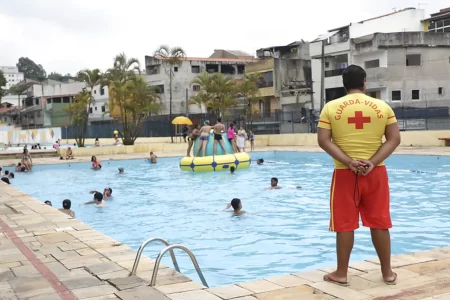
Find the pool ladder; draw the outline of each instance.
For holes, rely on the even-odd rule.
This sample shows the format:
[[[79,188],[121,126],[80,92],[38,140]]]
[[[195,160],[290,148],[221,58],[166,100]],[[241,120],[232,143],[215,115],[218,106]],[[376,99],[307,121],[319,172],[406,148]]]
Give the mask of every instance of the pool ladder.
[[[153,242],[160,242],[166,246],[158,255],[156,259],[151,279],[150,286],[155,286],[156,282],[157,275],[161,260],[165,253],[169,251],[174,267],[177,272],[181,273],[174,253],[173,249],[180,249],[188,254],[196,270],[198,275],[202,282],[203,286],[209,287],[206,281],[195,257],[193,253],[186,247],[182,245],[177,244],[171,245],[165,240],[161,238],[151,238],[142,243],[138,250],[136,257],[130,276],[135,275],[144,249],[147,245]]]

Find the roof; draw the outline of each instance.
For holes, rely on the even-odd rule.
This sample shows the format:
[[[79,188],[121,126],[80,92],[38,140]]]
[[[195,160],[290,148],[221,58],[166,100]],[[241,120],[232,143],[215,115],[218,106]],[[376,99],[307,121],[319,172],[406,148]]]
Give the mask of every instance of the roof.
[[[259,59],[254,57],[244,58],[214,58],[196,57],[187,57],[182,60],[189,61],[198,61],[217,62],[239,62],[243,63],[248,62],[254,62],[259,60]],[[154,57],[157,59],[162,60],[162,58],[160,57]]]
[[[250,54],[243,51],[237,50],[224,50],[232,54],[237,56],[238,57],[252,57],[254,56]]]
[[[431,17],[426,19],[422,20],[422,22],[427,21],[431,21],[438,20],[443,18],[450,17],[450,11],[448,12],[447,12],[436,14],[431,15]]]
[[[300,41],[295,41],[286,45],[280,46],[275,46],[267,47],[259,49],[257,50],[259,51],[263,51],[276,49],[289,48],[302,45],[308,43],[303,40]]]

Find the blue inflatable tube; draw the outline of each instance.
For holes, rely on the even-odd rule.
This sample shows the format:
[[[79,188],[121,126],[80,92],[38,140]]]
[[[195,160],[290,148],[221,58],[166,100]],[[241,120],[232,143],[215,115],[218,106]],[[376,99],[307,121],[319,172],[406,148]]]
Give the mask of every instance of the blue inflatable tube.
[[[208,138],[208,142],[206,148],[205,156],[213,156],[214,152],[213,153],[214,139],[214,135],[215,134],[211,133]],[[235,153],[231,144],[228,139],[227,134],[228,133],[222,133],[222,137],[225,148],[228,154],[233,154]],[[216,149],[216,155],[225,155],[219,142],[217,142]],[[199,136],[194,143],[193,152],[195,154],[198,148],[201,141]],[[197,157],[202,157],[202,151],[201,149]]]

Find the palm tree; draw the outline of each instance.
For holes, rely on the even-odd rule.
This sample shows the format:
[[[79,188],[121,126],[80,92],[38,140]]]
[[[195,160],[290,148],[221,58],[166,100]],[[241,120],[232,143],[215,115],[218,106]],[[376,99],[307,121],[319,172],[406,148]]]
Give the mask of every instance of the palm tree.
[[[92,94],[84,89],[83,91],[77,94],[74,99],[72,103],[70,103],[66,110],[68,114],[70,119],[70,123],[74,126],[76,133],[75,139],[78,147],[84,147],[86,132],[86,128],[88,120],[88,116],[86,108],[92,104]]]
[[[114,80],[118,81],[125,82],[133,77],[135,77],[136,73],[140,74],[140,61],[136,58],[128,58],[125,53],[121,53],[114,58],[114,67],[108,70],[108,80]]]
[[[256,73],[254,74],[246,75],[242,83],[236,86],[236,92],[238,96],[242,98],[247,102],[244,109],[244,114],[246,121],[250,120],[250,127],[253,120],[253,104],[257,103],[261,98],[257,83],[261,79],[261,75]]]
[[[172,120],[172,82],[174,74],[173,69],[175,65],[180,65],[186,56],[185,52],[181,47],[177,47],[171,48],[165,45],[162,45],[155,51],[154,56],[155,58],[160,59],[169,67],[168,74],[169,72],[169,122],[173,121]],[[171,140],[173,144],[173,128],[171,125]]]

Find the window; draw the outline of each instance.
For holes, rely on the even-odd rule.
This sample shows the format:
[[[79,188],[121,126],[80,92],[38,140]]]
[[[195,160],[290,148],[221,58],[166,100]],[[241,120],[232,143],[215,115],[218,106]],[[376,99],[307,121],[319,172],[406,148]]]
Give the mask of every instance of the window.
[[[39,105],[39,98],[36,98],[35,101],[35,105]]]
[[[443,87],[439,87],[438,90],[438,94],[440,95],[444,94],[444,92]]]
[[[63,103],[70,103],[70,97],[63,97]]]
[[[105,93],[105,88],[103,88],[105,87],[101,88],[100,93],[100,95],[104,95]]]
[[[97,90],[95,89],[94,89],[94,93],[95,95]]]
[[[37,110],[36,114],[36,118],[40,118],[41,115],[39,110],[38,112]]]
[[[174,72],[178,72],[178,67],[174,67]]]
[[[89,113],[92,114],[93,112],[93,111],[92,107],[89,107]]]
[[[47,104],[51,104],[52,103],[52,99],[50,98],[49,98],[46,100]]]
[[[401,91],[399,90],[395,91],[392,91],[392,93],[391,100],[394,101],[401,101]]]
[[[325,68],[329,68],[330,63],[327,61],[325,63]]]
[[[406,56],[406,66],[420,66],[421,64],[421,55],[419,54],[409,54],[407,55]]]
[[[158,85],[156,86],[152,86],[152,88],[154,88],[155,93],[158,94],[163,94],[164,92],[164,85]]]
[[[97,106],[95,106],[94,110],[97,111]]]
[[[200,91],[201,87],[200,85],[193,85],[192,87],[194,92],[196,92]]]
[[[105,112],[105,106],[102,106],[101,108],[102,112]]]
[[[420,90],[412,90],[412,100],[420,100]]]
[[[366,69],[373,68],[378,68],[380,66],[379,61],[379,59],[377,59],[375,60],[365,61],[365,67]]]
[[[200,66],[191,66],[191,72],[194,73],[200,73]]]

